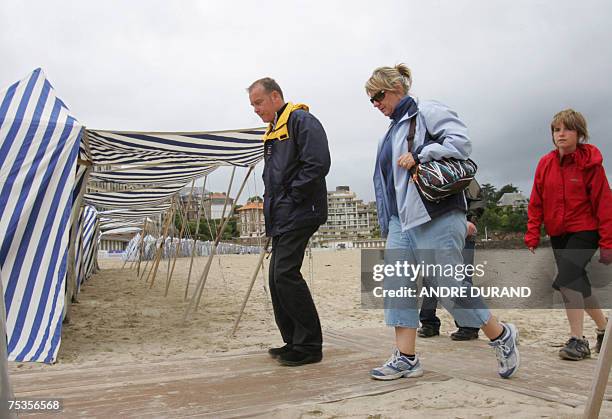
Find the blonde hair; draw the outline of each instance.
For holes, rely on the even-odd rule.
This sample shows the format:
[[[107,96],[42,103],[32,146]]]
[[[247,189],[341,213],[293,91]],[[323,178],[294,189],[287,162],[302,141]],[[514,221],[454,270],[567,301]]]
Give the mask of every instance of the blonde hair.
[[[579,142],[584,143],[588,141],[589,137],[586,120],[582,114],[572,109],[566,109],[557,113],[553,118],[551,125],[551,134],[554,135],[554,128],[562,123],[567,129],[577,131]],[[554,143],[554,136],[553,141]]]
[[[366,92],[370,97],[382,90],[390,92],[393,91],[398,91],[404,95],[408,93],[412,84],[411,71],[405,64],[401,63],[391,67],[380,67],[375,69],[365,85]]]

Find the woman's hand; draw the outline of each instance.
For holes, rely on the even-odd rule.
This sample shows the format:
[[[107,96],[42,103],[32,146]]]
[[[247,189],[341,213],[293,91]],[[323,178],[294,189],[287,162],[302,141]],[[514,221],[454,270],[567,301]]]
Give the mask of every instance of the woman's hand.
[[[477,233],[477,229],[474,223],[473,223],[469,221],[467,223],[467,237],[472,237],[476,235]]]
[[[398,165],[401,167],[405,168],[406,170],[410,170],[416,163],[413,156],[412,157],[412,153],[408,152],[400,156],[398,160]]]

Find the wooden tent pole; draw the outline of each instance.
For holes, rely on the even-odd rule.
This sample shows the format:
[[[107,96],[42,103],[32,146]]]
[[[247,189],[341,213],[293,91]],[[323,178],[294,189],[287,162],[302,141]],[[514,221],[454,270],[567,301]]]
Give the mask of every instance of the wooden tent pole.
[[[222,239],[226,224],[230,217],[230,215],[226,216],[226,211],[227,205],[229,201],[235,175],[236,167],[233,165],[230,178],[225,196],[224,205],[221,215],[221,222],[218,227],[219,229],[216,233],[215,241],[213,246],[214,250],[211,247],[211,251],[210,266],[208,263],[206,268],[207,274],[204,283],[205,283],[212,264],[212,260],[217,251],[217,247]],[[194,311],[197,311],[199,304],[204,284],[202,284],[202,289],[198,295],[197,301],[195,306]],[[212,218],[212,196],[211,198],[211,220]],[[245,178],[243,185],[245,184],[247,179]],[[217,227],[215,225],[215,230]],[[212,233],[211,236],[212,239]]]
[[[152,259],[151,260],[147,259],[141,277],[139,278],[140,280],[144,279],[148,267],[150,262],[155,260],[157,255],[157,248],[155,248],[155,253]],[[161,214],[159,214],[160,218],[159,222],[160,224],[158,227],[157,223],[153,222],[153,230],[154,228],[153,235],[159,236],[161,233],[161,229],[160,231],[162,221],[161,216]],[[147,275],[147,280],[148,282],[149,275]],[[157,247],[157,244],[154,246]]]
[[[168,278],[167,279],[165,291],[165,296],[169,295],[168,294],[169,286],[171,281],[175,266],[176,262],[181,246],[182,242],[182,238],[185,230],[185,226],[188,222],[188,215],[189,209],[191,205],[193,195],[193,191],[195,186],[195,178],[192,182],[191,191],[188,199],[186,211],[184,212],[179,209],[182,218],[181,229],[179,233],[179,242]]]
[[[145,217],[142,228],[141,233],[141,239],[139,244],[138,253],[137,278],[138,277],[140,277],[140,273],[141,263],[144,252],[144,238],[146,233],[147,221],[147,217]]]
[[[601,407],[607,384],[612,364],[612,340],[611,336],[612,332],[612,313],[609,314],[605,333],[598,359],[592,384],[590,395],[585,406],[583,417],[585,419],[595,419],[599,417]]]
[[[172,225],[172,229],[170,241],[170,248],[168,249],[167,262],[166,282],[168,282],[168,278],[170,277],[170,271],[171,263],[173,259],[173,255],[176,255],[176,251],[174,248],[174,241],[176,230],[175,225],[175,221],[176,215],[180,213],[180,205],[179,201],[180,199],[177,194],[178,199],[175,201],[173,219],[171,223]],[[170,231],[168,235],[170,236]],[[164,248],[165,250],[165,245]]]
[[[198,208],[197,218],[197,222],[195,234],[193,241],[191,259],[189,269],[184,296],[184,300],[188,299],[187,298],[188,292],[194,259],[196,253],[196,249],[197,239],[199,234],[201,213],[202,209],[204,205],[205,192],[205,188],[207,180],[207,176],[204,177],[204,183],[202,189],[202,193],[199,207]]]
[[[165,223],[164,229],[162,235],[161,234],[162,239],[158,247],[157,252],[156,258],[154,263],[145,282],[145,285],[148,281],[149,275],[153,272],[151,283],[149,289],[153,287],[154,282],[162,255],[162,249],[165,245],[166,237],[168,233],[169,226],[174,216],[174,205],[171,205],[171,207],[169,210],[168,217]]]
[[[271,239],[267,238],[265,245],[261,250],[261,253],[252,276],[251,281],[246,293],[245,297],[243,301],[238,315],[235,321],[231,332],[229,337],[233,337],[235,334],[249,298],[253,287],[260,269],[263,265],[263,261],[267,251]]]
[[[67,275],[66,273],[67,287],[65,305],[64,322],[70,323],[71,304],[74,293],[76,277],[75,266],[75,256],[76,252],[75,245],[78,232],[78,223],[80,211],[88,180],[91,169],[91,166],[86,166],[79,192],[71,212],[71,219],[70,241],[67,258]]]
[[[253,166],[250,166],[237,194],[235,200],[227,217],[225,218],[213,245],[206,265],[201,275],[200,279],[188,306],[185,312],[183,320],[185,321],[188,317],[191,311],[197,310],[210,268],[215,255],[217,246],[221,240],[222,234],[229,220],[233,214],[238,200],[246,184],[248,177],[253,169]]]

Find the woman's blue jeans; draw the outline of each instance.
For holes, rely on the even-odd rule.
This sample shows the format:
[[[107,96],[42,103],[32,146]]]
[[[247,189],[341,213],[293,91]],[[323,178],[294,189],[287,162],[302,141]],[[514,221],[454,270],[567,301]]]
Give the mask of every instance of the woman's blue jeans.
[[[398,217],[391,216],[385,252],[385,264],[402,264],[421,265],[433,268],[428,273],[423,282],[432,287],[457,288],[468,285],[466,281],[459,281],[443,269],[435,269],[435,267],[458,266],[463,264],[463,251],[467,229],[465,214],[457,209],[437,217],[426,223],[403,232]],[[385,322],[389,326],[417,328],[419,324],[419,316],[417,298],[386,297],[385,302]],[[466,308],[465,303],[460,305],[452,297],[442,297],[440,302],[461,326],[479,328],[488,321],[491,315],[483,301],[477,301],[476,308]],[[414,294],[418,294],[416,278],[410,275],[411,269],[399,275],[386,276],[384,280],[384,290],[414,289]]]

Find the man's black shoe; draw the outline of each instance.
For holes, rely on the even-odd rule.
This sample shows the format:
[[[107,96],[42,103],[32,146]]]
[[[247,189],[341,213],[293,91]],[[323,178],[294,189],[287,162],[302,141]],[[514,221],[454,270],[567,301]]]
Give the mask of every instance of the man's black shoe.
[[[317,353],[311,354],[300,352],[294,351],[290,351],[279,355],[278,359],[280,363],[285,366],[298,366],[307,364],[320,362],[322,359],[322,353]]]
[[[283,354],[291,351],[291,347],[288,345],[284,345],[286,346],[275,348],[271,348],[268,350],[268,354],[273,358],[277,358],[281,355]]]
[[[439,329],[435,329],[431,327],[427,326],[420,327],[417,331],[418,336],[424,338],[432,337],[440,335]]]
[[[471,340],[478,339],[478,329],[473,330],[475,329],[465,328],[459,327],[457,331],[453,332],[450,336],[452,340],[459,341],[466,341]]]

